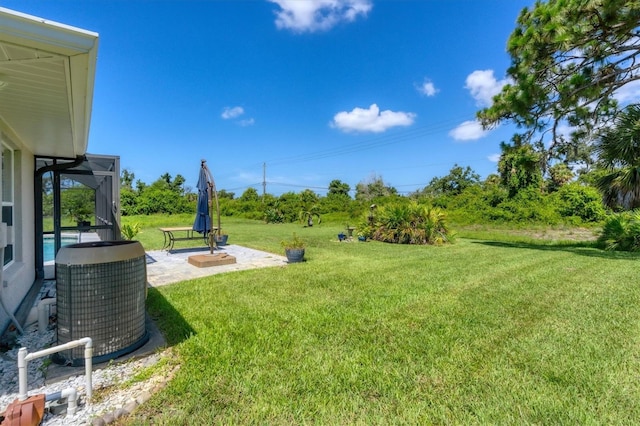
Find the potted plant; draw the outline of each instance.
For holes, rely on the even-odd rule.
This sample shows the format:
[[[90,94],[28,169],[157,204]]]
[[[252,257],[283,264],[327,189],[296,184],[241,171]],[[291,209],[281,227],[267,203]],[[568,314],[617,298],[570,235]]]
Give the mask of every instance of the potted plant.
[[[223,246],[227,245],[228,235],[222,230],[219,231],[214,233],[214,239],[217,246]]]
[[[302,262],[304,259],[305,249],[306,245],[304,241],[297,236],[294,232],[291,239],[282,241],[281,244],[285,250],[286,257],[289,263],[293,263]]]
[[[357,236],[358,234],[358,240],[362,242],[368,241],[366,240],[370,238],[371,238],[373,232],[371,226],[363,224],[358,228]]]

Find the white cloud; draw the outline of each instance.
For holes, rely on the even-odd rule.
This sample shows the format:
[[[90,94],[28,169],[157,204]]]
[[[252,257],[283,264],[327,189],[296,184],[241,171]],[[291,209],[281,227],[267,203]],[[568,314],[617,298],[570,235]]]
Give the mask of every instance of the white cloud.
[[[237,106],[235,107],[225,107],[221,115],[222,118],[226,120],[229,119],[236,118],[241,115],[244,114],[244,109],[241,107]]]
[[[617,90],[615,92],[613,96],[620,104],[624,105],[632,103],[636,103],[640,101],[640,81],[636,80],[626,84]]]
[[[413,124],[416,114],[404,112],[394,112],[389,110],[381,111],[376,104],[372,104],[369,109],[355,108],[350,112],[343,111],[336,114],[331,125],[338,128],[343,131],[347,132],[354,131],[379,133],[396,126],[408,126]]]
[[[245,127],[251,126],[256,123],[255,122],[254,118],[250,118],[248,119],[240,120],[238,123],[240,126]]]
[[[351,22],[361,15],[366,16],[368,12],[372,9],[372,0],[267,0],[278,5],[282,9],[276,12],[276,26],[280,29],[288,29],[298,32],[311,32],[328,30],[334,26],[341,22]]]
[[[489,132],[483,129],[481,123],[476,120],[471,120],[464,122],[449,132],[449,136],[456,140],[463,141],[476,140],[481,138]]]
[[[416,86],[418,91],[422,94],[429,97],[434,96],[439,91],[435,86],[429,79],[425,79],[423,83],[419,85]]]
[[[496,80],[493,70],[476,70],[469,75],[466,80],[465,88],[469,89],[478,106],[491,106],[493,101],[492,98],[500,92],[504,86],[510,82],[510,79]]]
[[[497,163],[500,159],[501,155],[500,153],[496,153],[488,156],[487,159],[492,162]]]

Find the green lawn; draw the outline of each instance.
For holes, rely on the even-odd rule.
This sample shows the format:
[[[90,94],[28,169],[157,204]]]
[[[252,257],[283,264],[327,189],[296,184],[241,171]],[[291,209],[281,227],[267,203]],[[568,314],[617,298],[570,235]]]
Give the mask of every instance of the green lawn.
[[[373,242],[337,243],[338,226],[267,225],[257,222],[227,219],[222,223],[231,236],[229,242],[280,253],[279,241],[295,232],[308,241],[307,263],[219,275],[149,290],[149,311],[165,334],[181,367],[173,380],[126,421],[130,424],[180,425],[207,424],[630,424],[640,423],[640,293],[637,276],[638,254],[604,252],[580,242],[538,242],[525,236],[483,231],[463,232],[455,244],[442,247],[397,246]],[[147,222],[140,237],[146,248],[162,243],[157,226],[184,225],[164,218],[162,223]]]

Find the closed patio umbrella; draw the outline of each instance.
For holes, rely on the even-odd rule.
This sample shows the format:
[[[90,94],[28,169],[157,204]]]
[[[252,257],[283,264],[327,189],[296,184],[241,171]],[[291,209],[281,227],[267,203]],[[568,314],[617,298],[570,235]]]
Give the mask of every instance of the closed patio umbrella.
[[[196,217],[192,229],[197,232],[202,233],[209,236],[208,240],[208,244],[210,248],[210,252],[213,253],[214,246],[213,229],[214,229],[210,212],[213,208],[213,199],[215,196],[218,225],[217,230],[220,231],[220,216],[217,193],[213,177],[206,164],[206,159],[201,160],[201,166],[197,185],[198,193]]]
[[[196,216],[193,226],[194,231],[205,234],[211,230],[209,210],[209,190],[205,168],[201,166],[197,186],[198,192]]]

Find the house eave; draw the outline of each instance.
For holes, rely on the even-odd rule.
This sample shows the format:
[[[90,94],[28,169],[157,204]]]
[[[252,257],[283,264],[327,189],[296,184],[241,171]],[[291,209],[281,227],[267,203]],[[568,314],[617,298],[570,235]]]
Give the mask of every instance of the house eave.
[[[0,7],[0,81],[6,80],[6,89],[0,89],[0,119],[37,155],[65,156],[72,157],[86,153],[87,149],[93,97],[98,43],[98,34],[93,32],[28,15]],[[37,88],[46,85],[46,90]],[[46,98],[46,102],[36,102]]]

